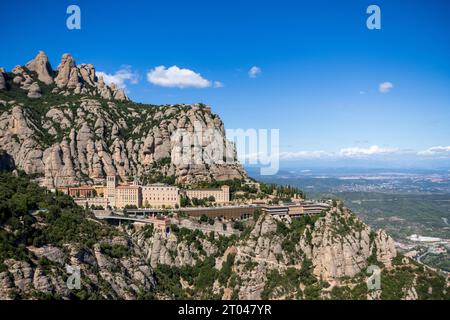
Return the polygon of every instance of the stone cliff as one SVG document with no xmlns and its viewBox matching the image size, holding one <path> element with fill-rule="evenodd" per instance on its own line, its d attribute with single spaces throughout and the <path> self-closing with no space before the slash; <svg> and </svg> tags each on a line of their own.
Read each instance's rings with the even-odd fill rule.
<svg viewBox="0 0 450 320">
<path fill-rule="evenodd" d="M 2 207 L 0 217 L 0 299 L 201 299 L 448 299 L 449 288 L 443 276 L 397 253 L 392 239 L 385 232 L 372 230 L 341 204 L 319 214 L 292 219 L 288 217 L 265 215 L 257 212 L 246 222 L 219 219 L 209 220 L 167 214 L 171 221 L 170 232 L 148 225 L 125 225 L 114 227 L 95 219 L 89 211 L 75 205 L 70 197 L 60 193 L 54 194 L 29 182 L 25 176 L 0 173 L 0 195 Z M 368 289 L 367 282 L 373 268 L 380 270 L 380 286 Z M 67 271 L 69 265 L 72 270 L 79 270 L 79 288 L 66 285 L 72 272 Z"/>
<path fill-rule="evenodd" d="M 115 84 L 106 85 L 101 77 L 97 77 L 93 66 L 88 64 L 76 65 L 75 60 L 68 54 L 64 54 L 57 70 L 53 71 L 45 54 L 41 52 L 25 66 L 18 66 L 10 73 L 0 70 L 0 148 L 14 159 L 17 168 L 40 177 L 42 184 L 48 187 L 71 185 L 102 180 L 107 175 L 118 174 L 123 181 L 135 176 L 157 175 L 173 177 L 179 183 L 189 183 L 204 180 L 226 180 L 245 177 L 245 172 L 237 160 L 234 146 L 226 139 L 223 121 L 205 105 L 176 105 L 158 106 L 137 104 L 130 101 L 122 89 L 117 88 Z M 202 137 L 200 143 L 190 145 L 187 153 L 179 132 Z M 174 150 L 182 150 L 187 154 L 200 154 L 200 158 L 191 156 L 192 161 L 174 161 Z M 225 150 L 218 161 L 209 161 L 220 148 Z"/>
</svg>

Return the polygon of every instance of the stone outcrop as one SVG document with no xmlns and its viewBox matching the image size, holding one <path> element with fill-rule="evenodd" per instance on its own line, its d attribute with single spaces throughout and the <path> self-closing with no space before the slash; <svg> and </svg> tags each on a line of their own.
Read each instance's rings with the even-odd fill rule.
<svg viewBox="0 0 450 320">
<path fill-rule="evenodd" d="M 54 82 L 43 90 L 37 81 L 43 81 L 52 74 L 45 54 L 41 53 L 25 67 L 17 66 L 12 72 L 15 76 L 6 82 L 26 90 L 29 98 L 42 100 L 40 116 L 28 107 L 28 101 L 16 100 L 6 97 L 4 102 L 10 109 L 0 114 L 0 149 L 4 150 L 13 158 L 18 169 L 42 175 L 41 183 L 49 187 L 72 185 L 84 182 L 89 183 L 104 179 L 108 175 L 118 174 L 122 180 L 135 175 L 161 174 L 165 176 L 173 176 L 179 184 L 205 180 L 225 180 L 245 177 L 245 172 L 237 160 L 235 148 L 225 137 L 224 125 L 218 116 L 212 113 L 209 107 L 202 105 L 146 106 L 129 102 L 125 93 L 114 84 L 106 85 L 101 77 L 97 79 L 94 66 L 89 64 L 78 65 L 70 54 L 63 55 Z M 192 149 L 184 149 L 185 137 L 197 143 Z M 224 154 L 209 162 L 221 148 Z M 60 96 L 57 103 L 48 103 L 56 95 Z M 184 159 L 176 155 L 187 155 Z"/>
<path fill-rule="evenodd" d="M 6 75 L 3 68 L 0 68 L 0 90 L 5 89 L 6 89 Z"/>
<path fill-rule="evenodd" d="M 77 65 L 73 57 L 69 54 L 64 54 L 55 73 L 52 69 L 48 58 L 43 51 L 40 51 L 37 56 L 24 67 L 20 66 L 16 66 L 12 72 L 14 74 L 11 83 L 17 85 L 22 89 L 27 91 L 32 90 L 29 94 L 29 98 L 40 98 L 41 96 L 37 89 L 40 85 L 35 81 L 38 80 L 45 84 L 52 87 L 51 93 L 65 96 L 69 96 L 74 94 L 98 97 L 108 100 L 125 101 L 129 100 L 123 89 L 118 87 L 113 83 L 106 85 L 103 80 L 98 79 L 96 75 L 94 66 L 90 64 Z M 6 75 L 3 70 L 0 74 L 0 90 L 6 89 L 7 82 Z M 55 78 L 52 77 L 56 74 Z"/>
<path fill-rule="evenodd" d="M 382 262 L 387 269 L 392 268 L 392 261 L 397 255 L 392 239 L 383 231 L 374 232 L 347 209 L 341 210 L 334 208 L 312 226 L 308 226 L 304 231 L 299 242 L 295 244 L 295 253 L 290 253 L 283 249 L 283 245 L 289 240 L 278 231 L 277 227 L 279 223 L 290 225 L 291 221 L 288 217 L 283 218 L 266 215 L 260 218 L 250 234 L 249 238 L 238 245 L 236 260 L 239 265 L 245 265 L 248 261 L 252 261 L 256 264 L 252 271 L 246 271 L 245 268 L 237 267 L 242 283 L 239 294 L 240 299 L 260 299 L 265 286 L 265 280 L 270 270 L 276 270 L 281 273 L 290 268 L 296 268 L 300 269 L 306 260 L 311 261 L 314 276 L 332 284 L 339 283 L 340 279 L 351 278 L 366 270 L 369 265 L 370 258 L 374 256 L 376 261 Z"/>
<path fill-rule="evenodd" d="M 330 280 L 345 277 L 352 277 L 366 269 L 368 259 L 375 253 L 379 261 L 386 262 L 389 267 L 391 266 L 390 262 L 396 255 L 395 247 L 392 246 L 393 240 L 384 233 L 373 233 L 374 239 L 371 239 L 372 230 L 346 209 L 340 212 L 335 208 L 327 214 L 324 219 L 319 221 L 312 232 L 311 236 L 312 242 L 308 243 L 305 238 L 301 243 L 301 248 L 312 261 L 315 266 L 314 272 L 319 278 Z"/>
<path fill-rule="evenodd" d="M 76 76 L 76 66 L 75 61 L 71 55 L 69 54 L 64 54 L 62 57 L 61 61 L 57 69 L 57 75 L 55 79 L 55 83 L 56 83 L 58 87 L 62 88 L 67 86 L 71 78 L 74 80 L 72 75 Z"/>
<path fill-rule="evenodd" d="M 375 244 L 377 260 L 384 264 L 388 268 L 392 267 L 392 260 L 397 254 L 393 238 L 388 235 L 384 230 L 377 230 L 375 240 Z"/>
<path fill-rule="evenodd" d="M 98 244 L 93 251 L 86 249 L 79 249 L 70 245 L 68 249 L 68 255 L 63 254 L 61 249 L 53 247 L 35 248 L 29 248 L 39 259 L 45 257 L 52 262 L 46 268 L 28 262 L 11 259 L 4 261 L 7 271 L 0 272 L 0 300 L 11 299 L 18 296 L 22 298 L 36 298 L 35 292 L 55 297 L 69 298 L 72 293 L 66 282 L 67 276 L 66 265 L 70 265 L 73 270 L 80 269 L 81 285 L 85 291 L 95 295 L 100 299 L 124 299 L 128 300 L 137 299 L 139 294 L 152 290 L 156 285 L 152 270 L 141 257 L 132 255 L 120 259 L 114 258 L 101 253 Z M 104 283 L 108 283 L 108 287 L 104 287 Z"/>
<path fill-rule="evenodd" d="M 346 208 L 334 208 L 302 226 L 285 216 L 261 215 L 255 222 L 248 225 L 250 230 L 231 236 L 212 231 L 202 231 L 199 221 L 191 219 L 189 224 L 181 223 L 188 218 L 171 217 L 171 225 L 179 225 L 179 230 L 172 229 L 170 233 L 147 226 L 118 228 L 112 236 L 103 238 L 89 247 L 75 243 L 65 243 L 59 246 L 47 245 L 41 247 L 27 246 L 31 260 L 8 259 L 4 261 L 0 277 L 0 299 L 56 297 L 69 298 L 73 293 L 66 284 L 67 274 L 66 265 L 80 270 L 82 290 L 91 297 L 102 299 L 135 299 L 144 295 L 162 299 L 174 299 L 173 293 L 167 290 L 179 283 L 176 293 L 177 298 L 182 291 L 187 298 L 242 299 L 310 299 L 309 292 L 317 290 L 316 299 L 329 299 L 334 287 L 344 286 L 348 289 L 365 284 L 364 274 L 368 267 L 374 263 L 382 269 L 383 275 L 394 274 L 397 267 L 400 271 L 410 270 L 413 280 L 396 289 L 402 299 L 420 299 L 417 289 L 420 274 L 419 269 L 405 258 L 393 262 L 397 254 L 392 245 L 393 240 L 383 231 L 373 231 Z M 365 299 L 382 299 L 384 287 L 378 290 L 368 291 L 358 298 Z M 210 281 L 208 277 L 218 277 L 212 284 L 199 290 L 195 282 L 202 277 L 201 282 Z M 115 247 L 122 248 L 115 253 L 103 249 Z M 98 222 L 98 228 L 106 228 L 102 223 Z M 122 257 L 113 256 L 123 251 Z M 216 219 L 216 223 L 222 224 L 223 220 Z M 422 281 L 421 286 L 429 284 Z M 209 266 L 205 270 L 206 260 Z"/>
<path fill-rule="evenodd" d="M 97 78 L 94 66 L 91 64 L 76 65 L 74 58 L 69 54 L 64 54 L 57 69 L 57 75 L 55 79 L 55 82 L 58 88 L 52 92 L 64 95 L 69 95 L 72 89 L 74 94 L 79 94 L 95 96 L 99 96 L 107 100 L 127 101 L 128 99 L 123 89 L 117 87 L 116 84 L 112 83 L 108 87 L 102 79 Z"/>
<path fill-rule="evenodd" d="M 48 58 L 43 51 L 40 51 L 37 56 L 26 65 L 27 68 L 31 71 L 33 71 L 37 73 L 38 77 L 38 79 L 48 85 L 53 83 L 53 79 L 52 74 L 53 72 L 50 64 Z"/>
<path fill-rule="evenodd" d="M 42 95 L 41 89 L 40 88 L 38 84 L 39 83 L 33 82 L 30 86 L 28 90 L 28 92 L 27 96 L 30 98 L 40 98 Z"/>
<path fill-rule="evenodd" d="M 198 250 L 198 246 L 181 240 L 174 235 L 154 231 L 150 237 L 143 232 L 138 232 L 133 235 L 132 240 L 137 250 L 148 259 L 152 267 L 162 264 L 177 267 L 190 266 L 194 267 L 202 257 L 216 257 L 216 269 L 221 270 L 229 254 L 233 254 L 235 258 L 232 270 L 240 280 L 238 287 L 224 287 L 224 292 L 237 291 L 238 299 L 261 299 L 266 287 L 268 276 L 273 271 L 283 274 L 287 269 L 294 269 L 301 270 L 309 260 L 311 264 L 311 276 L 333 285 L 337 285 L 344 279 L 350 279 L 365 271 L 374 260 L 384 265 L 385 270 L 391 270 L 393 260 L 397 255 L 392 239 L 383 231 L 374 232 L 347 209 L 333 208 L 325 215 L 317 220 L 314 224 L 306 227 L 298 238 L 292 236 L 296 231 L 280 232 L 280 225 L 286 226 L 286 231 L 291 228 L 292 220 L 288 217 L 266 215 L 261 216 L 256 222 L 248 236 L 240 239 L 236 244 L 227 248 L 223 254 L 217 255 L 219 247 L 206 236 L 200 241 L 203 252 Z M 275 289 L 273 297 L 294 297 L 280 289 L 279 294 Z M 293 252 L 285 248 L 288 241 L 293 241 Z"/>
</svg>

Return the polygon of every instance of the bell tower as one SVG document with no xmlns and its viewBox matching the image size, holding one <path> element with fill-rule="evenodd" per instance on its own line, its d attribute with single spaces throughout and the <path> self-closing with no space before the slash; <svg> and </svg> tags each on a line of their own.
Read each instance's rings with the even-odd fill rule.
<svg viewBox="0 0 450 320">
<path fill-rule="evenodd" d="M 116 205 L 116 192 L 117 182 L 117 178 L 114 174 L 114 176 L 107 176 L 107 183 L 105 196 L 107 199 L 108 205 L 112 206 L 110 207 L 115 207 Z"/>
</svg>

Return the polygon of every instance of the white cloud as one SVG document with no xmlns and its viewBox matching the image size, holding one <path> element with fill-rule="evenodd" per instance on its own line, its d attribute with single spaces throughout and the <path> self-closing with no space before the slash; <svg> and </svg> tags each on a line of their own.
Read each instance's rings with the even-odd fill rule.
<svg viewBox="0 0 450 320">
<path fill-rule="evenodd" d="M 402 152 L 397 148 L 382 148 L 375 145 L 367 148 L 352 147 L 354 148 L 343 148 L 336 152 L 318 151 L 304 151 L 282 152 L 280 154 L 280 159 L 283 160 L 315 159 L 334 158 L 362 158 L 380 155 L 395 154 Z"/>
<path fill-rule="evenodd" d="M 400 151 L 396 148 L 382 148 L 378 146 L 375 145 L 368 148 L 359 148 L 361 147 L 347 148 L 342 149 L 339 151 L 339 155 L 346 157 L 359 157 L 372 156 L 382 154 L 387 154 L 394 153 Z"/>
<path fill-rule="evenodd" d="M 445 147 L 441 146 L 435 146 L 437 147 L 432 147 L 426 150 L 418 152 L 417 154 L 421 156 L 450 156 L 450 146 Z"/>
<path fill-rule="evenodd" d="M 384 82 L 379 85 L 379 92 L 383 93 L 387 93 L 391 91 L 393 89 L 394 85 L 390 82 Z"/>
<path fill-rule="evenodd" d="M 285 160 L 306 159 L 311 159 L 327 157 L 333 155 L 329 153 L 324 151 L 296 151 L 294 152 L 284 152 L 280 153 L 280 159 Z"/>
<path fill-rule="evenodd" d="M 158 66 L 151 70 L 147 74 L 147 80 L 151 83 L 155 85 L 164 87 L 193 88 L 204 88 L 211 87 L 212 83 L 208 80 L 203 78 L 200 74 L 188 69 L 180 68 L 174 65 L 174 66 L 167 68 L 164 66 Z"/>
<path fill-rule="evenodd" d="M 224 84 L 222 82 L 218 81 L 214 81 L 214 85 L 213 83 L 214 88 L 220 88 L 224 87 Z"/>
<path fill-rule="evenodd" d="M 256 78 L 260 73 L 261 75 L 262 70 L 258 67 L 257 66 L 253 66 L 253 68 L 252 66 L 248 72 L 249 77 L 254 78 Z"/>
<path fill-rule="evenodd" d="M 119 88 L 125 89 L 126 87 L 126 82 L 128 82 L 132 84 L 137 84 L 139 81 L 139 75 L 135 72 L 133 72 L 130 66 L 123 66 L 122 68 L 117 71 L 113 74 L 109 74 L 104 72 L 96 72 L 97 77 L 98 77 L 102 76 L 106 84 L 109 85 L 114 82 Z"/>
<path fill-rule="evenodd" d="M 357 147 L 343 148 L 337 151 L 325 151 L 321 150 L 303 151 L 297 151 L 281 152 L 271 156 L 277 157 L 281 160 L 287 161 L 302 160 L 322 160 L 355 159 L 380 159 L 380 157 L 389 157 L 393 159 L 400 156 L 409 159 L 420 156 L 425 156 L 439 158 L 450 158 L 450 146 L 445 147 L 441 146 L 432 147 L 426 150 L 418 152 L 411 149 L 401 149 L 392 147 L 381 147 L 377 145 L 373 145 L 367 148 L 361 147 Z M 266 154 L 255 153 L 257 154 L 247 154 L 242 157 L 246 159 L 257 159 L 261 156 Z"/>
</svg>

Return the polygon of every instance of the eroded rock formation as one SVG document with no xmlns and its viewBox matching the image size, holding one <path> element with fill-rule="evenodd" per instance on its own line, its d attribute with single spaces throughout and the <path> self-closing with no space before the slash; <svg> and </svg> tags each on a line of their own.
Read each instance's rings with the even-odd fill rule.
<svg viewBox="0 0 450 320">
<path fill-rule="evenodd" d="M 203 180 L 225 180 L 245 177 L 245 172 L 237 161 L 234 146 L 226 140 L 224 126 L 219 117 L 211 112 L 210 108 L 203 105 L 147 106 L 130 102 L 124 92 L 114 84 L 106 85 L 102 78 L 97 78 L 94 67 L 88 64 L 78 65 L 70 54 L 63 55 L 54 79 L 47 57 L 41 52 L 26 67 L 16 66 L 8 78 L 6 72 L 0 79 L 0 102 L 5 106 L 0 115 L 0 147 L 13 157 L 17 167 L 29 173 L 42 175 L 41 182 L 48 187 L 71 185 L 102 180 L 107 175 L 117 174 L 123 180 L 136 175 L 157 174 L 174 177 L 178 183 L 188 183 Z M 200 154 L 200 159 L 191 156 L 191 161 L 175 161 L 175 151 L 184 149 L 182 137 L 175 135 L 176 131 L 201 136 L 201 144 L 186 152 Z M 6 89 L 8 83 L 15 90 L 24 90 L 29 100 L 18 94 L 16 99 L 1 93 L 14 92 Z M 218 161 L 208 161 L 220 147 L 225 151 Z"/>
</svg>

